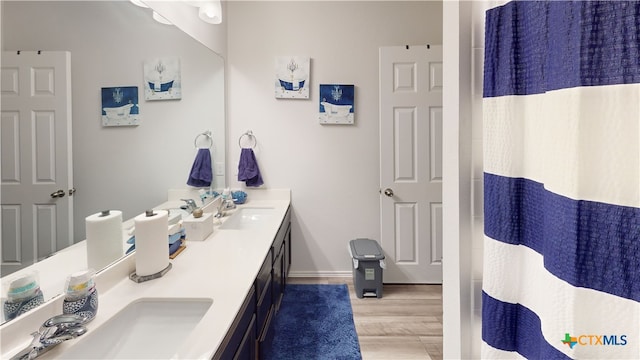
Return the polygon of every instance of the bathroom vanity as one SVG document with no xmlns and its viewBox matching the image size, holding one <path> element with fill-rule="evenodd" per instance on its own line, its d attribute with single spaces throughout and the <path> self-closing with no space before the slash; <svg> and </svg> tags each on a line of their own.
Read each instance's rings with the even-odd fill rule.
<svg viewBox="0 0 640 360">
<path fill-rule="evenodd" d="M 282 297 L 291 260 L 290 191 L 275 189 L 248 190 L 247 202 L 228 212 L 214 228 L 213 232 L 205 241 L 189 241 L 187 232 L 186 249 L 171 262 L 173 268 L 163 277 L 141 283 L 130 281 L 128 275 L 135 271 L 135 252 L 98 273 L 96 282 L 99 293 L 99 306 L 97 315 L 93 321 L 87 324 L 88 332 L 82 336 L 62 343 L 43 355 L 41 359 L 82 358 L 84 349 L 92 349 L 91 358 L 118 358 L 118 342 L 111 338 L 119 332 L 112 330 L 117 322 L 124 322 L 125 336 L 142 336 L 143 340 L 152 339 L 160 333 L 174 331 L 170 321 L 164 321 L 166 329 L 158 326 L 148 333 L 137 334 L 139 326 L 134 321 L 154 321 L 153 316 L 144 320 L 128 320 L 121 315 L 133 306 L 144 309 L 148 306 L 166 310 L 159 311 L 199 311 L 190 330 L 182 330 L 175 343 L 160 354 L 154 354 L 154 358 L 201 359 L 254 359 L 270 346 L 274 334 L 272 325 Z M 44 305 L 0 327 L 1 358 L 9 358 L 31 343 L 30 333 L 37 330 L 42 322 L 62 312 L 62 297 L 58 296 Z M 179 197 L 173 199 L 170 192 L 169 202 L 156 208 L 172 207 L 180 204 Z M 104 348 L 104 354 L 97 350 L 105 343 L 111 344 Z M 142 356 L 148 349 L 136 349 Z M 261 214 L 245 217 L 244 214 Z"/>
<path fill-rule="evenodd" d="M 212 359 L 255 359 L 257 353 L 261 359 L 264 352 L 270 346 L 274 335 L 273 326 L 273 320 L 278 310 L 284 292 L 290 261 L 291 238 L 290 231 L 290 208 L 288 208 L 275 238 L 261 266 L 255 279 L 255 284 L 251 288 L 224 339 Z"/>
</svg>

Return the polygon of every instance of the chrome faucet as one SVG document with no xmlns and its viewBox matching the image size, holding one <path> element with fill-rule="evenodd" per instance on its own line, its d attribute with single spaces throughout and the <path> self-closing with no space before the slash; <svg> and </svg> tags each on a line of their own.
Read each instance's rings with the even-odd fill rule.
<svg viewBox="0 0 640 360">
<path fill-rule="evenodd" d="M 87 329 L 84 325 L 89 321 L 89 317 L 73 314 L 65 314 L 55 316 L 44 322 L 38 331 L 32 333 L 33 339 L 30 345 L 13 357 L 12 360 L 17 360 L 34 359 L 45 353 L 61 343 L 65 341 L 73 339 L 86 333 Z"/>
<path fill-rule="evenodd" d="M 215 215 L 216 218 L 220 218 L 224 216 L 224 212 L 225 210 L 234 209 L 236 206 L 233 200 L 234 199 L 226 199 L 219 195 L 220 199 L 217 209 L 217 213 Z"/>
<path fill-rule="evenodd" d="M 222 203 L 224 207 L 224 210 L 235 209 L 236 207 L 236 205 L 233 199 L 229 198 L 230 199 L 223 199 L 223 201 Z"/>
<path fill-rule="evenodd" d="M 189 213 L 191 213 L 198 207 L 196 203 L 193 199 L 180 199 L 185 202 L 186 202 L 186 205 L 182 206 L 187 208 L 185 210 L 189 211 Z"/>
</svg>

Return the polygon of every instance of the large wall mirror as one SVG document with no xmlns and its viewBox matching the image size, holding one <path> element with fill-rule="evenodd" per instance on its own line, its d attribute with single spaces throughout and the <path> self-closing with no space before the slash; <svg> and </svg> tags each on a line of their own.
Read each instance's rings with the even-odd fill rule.
<svg viewBox="0 0 640 360">
<path fill-rule="evenodd" d="M 121 210 L 126 220 L 166 201 L 168 189 L 187 188 L 186 182 L 197 150 L 194 141 L 202 132 L 211 131 L 213 138 L 211 151 L 215 169 L 224 169 L 225 150 L 224 59 L 174 26 L 161 24 L 152 19 L 151 10 L 138 7 L 127 1 L 1 1 L 2 52 L 33 51 L 68 51 L 70 55 L 72 122 L 72 184 L 76 191 L 72 196 L 71 237 L 62 239 L 49 236 L 49 245 L 54 253 L 85 239 L 85 218 L 106 209 Z M 166 100 L 144 100 L 144 63 L 157 58 L 179 58 L 182 98 Z M 135 126 L 103 126 L 101 119 L 101 88 L 138 87 L 140 122 Z M 3 219 L 2 255 L 3 279 L 10 275 L 7 265 L 20 263 L 22 255 L 12 236 L 5 236 L 5 223 Z M 62 269 L 58 272 L 39 274 L 45 300 L 61 293 L 63 288 L 47 287 L 50 278 L 63 285 L 68 272 Z M 224 173 L 214 173 L 213 187 L 220 188 L 225 186 Z M 36 261 L 49 255 L 35 249 Z M 8 134 L 4 132 L 5 112 L 3 107 L 3 142 Z M 7 191 L 3 179 L 2 201 Z M 1 212 L 5 218 L 5 201 Z"/>
</svg>

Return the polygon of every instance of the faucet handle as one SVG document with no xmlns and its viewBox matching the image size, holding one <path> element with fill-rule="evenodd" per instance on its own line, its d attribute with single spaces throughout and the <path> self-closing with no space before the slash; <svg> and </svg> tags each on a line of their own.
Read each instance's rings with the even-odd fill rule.
<svg viewBox="0 0 640 360">
<path fill-rule="evenodd" d="M 30 334 L 32 336 L 32 340 L 31 345 L 33 347 L 40 345 L 40 341 L 42 337 L 42 332 L 40 331 L 35 331 Z"/>
<path fill-rule="evenodd" d="M 73 327 L 77 326 L 82 325 L 88 322 L 89 317 L 77 314 L 62 314 L 50 318 L 43 323 L 43 327 L 49 328 L 52 327 Z"/>
<path fill-rule="evenodd" d="M 89 317 L 77 314 L 62 314 L 53 317 L 45 321 L 37 332 L 33 334 L 37 334 L 41 343 L 52 344 L 56 342 L 61 342 L 78 336 L 83 334 L 87 331 L 83 325 L 89 321 Z"/>
<path fill-rule="evenodd" d="M 56 332 L 57 335 L 53 335 L 49 337 L 43 338 L 40 339 L 40 343 L 46 346 L 55 345 L 59 344 L 65 341 L 73 339 L 86 333 L 89 330 L 83 326 L 78 326 L 74 327 L 65 328 L 61 333 Z"/>
</svg>

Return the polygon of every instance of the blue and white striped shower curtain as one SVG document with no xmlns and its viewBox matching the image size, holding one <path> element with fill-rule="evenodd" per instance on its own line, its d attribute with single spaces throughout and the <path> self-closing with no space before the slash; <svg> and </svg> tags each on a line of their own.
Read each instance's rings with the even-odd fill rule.
<svg viewBox="0 0 640 360">
<path fill-rule="evenodd" d="M 640 2 L 602 1 L 513 1 L 486 11 L 483 112 L 484 140 L 484 205 L 485 229 L 482 310 L 482 358 L 577 359 L 640 359 Z"/>
</svg>

